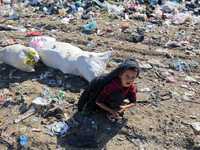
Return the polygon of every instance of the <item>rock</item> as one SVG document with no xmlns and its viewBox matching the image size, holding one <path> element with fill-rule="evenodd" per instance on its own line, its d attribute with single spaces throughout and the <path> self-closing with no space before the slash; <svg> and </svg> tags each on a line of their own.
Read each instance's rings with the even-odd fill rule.
<svg viewBox="0 0 200 150">
<path fill-rule="evenodd" d="M 200 132 L 200 122 L 194 122 L 196 123 L 191 123 L 192 128 L 199 134 Z"/>
</svg>

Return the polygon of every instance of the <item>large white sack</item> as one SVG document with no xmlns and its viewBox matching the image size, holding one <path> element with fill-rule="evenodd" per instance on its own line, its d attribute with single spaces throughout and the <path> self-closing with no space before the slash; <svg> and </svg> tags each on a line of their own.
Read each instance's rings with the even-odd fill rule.
<svg viewBox="0 0 200 150">
<path fill-rule="evenodd" d="M 71 74 L 79 76 L 83 76 L 84 78 L 90 82 L 92 79 L 100 75 L 104 72 L 109 59 L 113 52 L 114 51 L 108 51 L 104 53 L 99 53 L 83 51 L 79 48 L 72 45 L 68 43 L 60 42 L 48 42 L 40 49 L 39 53 L 38 51 L 41 60 L 45 65 L 52 68 L 61 70 L 64 74 Z"/>
<path fill-rule="evenodd" d="M 34 64 L 38 62 L 39 58 L 39 56 L 36 50 L 32 48 L 23 46 L 24 45 L 17 44 L 15 45 L 7 46 L 7 47 L 0 49 L 0 61 L 4 61 L 3 62 L 8 64 L 14 67 L 23 71 L 30 72 L 36 71 L 34 69 Z"/>
</svg>

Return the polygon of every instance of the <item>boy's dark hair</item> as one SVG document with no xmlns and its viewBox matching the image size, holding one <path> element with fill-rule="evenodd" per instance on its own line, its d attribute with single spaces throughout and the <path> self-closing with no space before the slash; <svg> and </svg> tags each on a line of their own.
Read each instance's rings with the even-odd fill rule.
<svg viewBox="0 0 200 150">
<path fill-rule="evenodd" d="M 140 72 L 139 71 L 137 68 L 133 67 L 126 69 L 129 70 L 136 72 Z"/>
<path fill-rule="evenodd" d="M 139 70 L 137 68 L 133 67 L 129 68 L 120 73 L 120 75 L 124 73 L 126 70 L 130 70 L 134 72 L 137 72 L 137 76 L 138 76 Z"/>
<path fill-rule="evenodd" d="M 139 76 L 140 70 L 138 62 L 133 58 L 129 58 L 125 60 L 121 65 L 122 66 L 127 66 L 125 67 L 124 67 L 123 72 L 127 70 L 132 70 L 133 71 L 137 70 L 138 74 L 137 73 L 137 78 Z"/>
</svg>

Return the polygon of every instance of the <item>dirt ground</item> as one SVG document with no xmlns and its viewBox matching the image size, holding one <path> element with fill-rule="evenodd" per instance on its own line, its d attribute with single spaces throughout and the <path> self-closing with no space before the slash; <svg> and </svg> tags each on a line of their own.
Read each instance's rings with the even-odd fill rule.
<svg viewBox="0 0 200 150">
<path fill-rule="evenodd" d="M 91 19 L 86 20 L 80 19 L 75 19 L 66 24 L 60 22 L 62 16 L 54 15 L 49 16 L 36 14 L 22 18 L 12 26 L 18 27 L 21 25 L 26 28 L 26 32 L 2 30 L 0 31 L 1 39 L 20 39 L 23 45 L 28 46 L 33 36 L 28 36 L 27 32 L 33 28 L 40 32 L 45 36 L 55 37 L 57 41 L 66 42 L 78 47 L 85 51 L 96 52 L 102 52 L 112 49 L 116 51 L 111 57 L 106 69 L 109 72 L 117 67 L 116 63 L 119 63 L 130 57 L 134 57 L 138 61 L 151 64 L 153 68 L 141 68 L 140 76 L 136 79 L 138 102 L 135 107 L 126 110 L 124 117 L 125 123 L 123 127 L 117 127 L 110 122 L 106 117 L 104 111 L 100 110 L 87 117 L 92 118 L 92 122 L 84 122 L 85 115 L 77 110 L 77 103 L 82 91 L 88 84 L 84 78 L 72 75 L 67 75 L 58 70 L 47 67 L 42 62 L 38 62 L 35 68 L 35 72 L 30 73 L 17 70 L 13 73 L 13 77 L 21 77 L 20 79 L 14 78 L 9 78 L 10 71 L 14 70 L 15 68 L 4 63 L 0 63 L 0 92 L 3 98 L 1 101 L 2 106 L 0 110 L 2 125 L 0 126 L 1 130 L 1 136 L 11 134 L 14 130 L 16 133 L 10 137 L 11 143 L 14 139 L 17 142 L 12 146 L 3 140 L 0 141 L 0 149 L 4 150 L 9 149 L 30 149 L 34 150 L 59 149 L 74 150 L 78 149 L 109 150 L 140 150 L 144 149 L 153 150 L 177 150 L 200 149 L 200 133 L 192 128 L 191 123 L 200 122 L 199 110 L 200 104 L 199 84 L 200 80 L 200 73 L 199 66 L 195 67 L 192 64 L 200 62 L 199 53 L 195 53 L 189 50 L 188 45 L 182 45 L 179 47 L 165 46 L 168 40 L 174 40 L 178 38 L 189 39 L 191 45 L 193 39 L 199 40 L 200 30 L 199 25 L 190 25 L 189 21 L 181 25 L 164 25 L 153 24 L 147 21 L 135 20 L 136 19 L 125 20 L 118 16 L 118 18 L 112 16 L 109 18 L 102 13 L 99 17 L 94 18 L 98 25 L 94 30 L 89 33 L 85 33 L 83 27 L 85 23 L 91 23 Z M 66 93 L 62 98 L 63 104 L 58 104 L 54 103 L 54 107 L 50 109 L 48 117 L 42 117 L 47 107 L 36 108 L 36 112 L 29 117 L 18 123 L 12 123 L 20 114 L 19 109 L 23 104 L 18 100 L 23 99 L 25 104 L 24 108 L 28 108 L 31 104 L 31 100 L 44 96 L 45 91 L 44 87 L 50 88 L 46 95 L 52 93 L 55 98 L 51 101 L 56 103 L 56 96 L 62 91 Z M 53 122 L 58 122 L 64 120 L 70 127 L 66 136 L 62 137 L 58 135 L 52 136 L 43 132 L 36 132 L 32 131 L 33 128 L 42 129 Z M 119 32 L 123 24 L 129 24 L 128 30 L 136 35 L 137 27 L 151 27 L 148 31 L 144 33 L 144 39 L 141 43 L 136 43 L 126 40 L 131 37 L 130 33 Z M 96 141 L 98 146 L 95 148 L 86 147 L 76 148 L 67 143 L 75 136 L 85 139 L 89 136 Z M 177 59 L 190 64 L 190 72 L 183 63 L 184 69 L 182 73 L 174 64 Z M 28 139 L 23 148 L 20 143 L 20 136 L 25 135 Z M 52 79 L 63 81 L 61 85 L 56 84 L 52 86 L 48 83 Z M 188 86 L 185 79 L 187 76 L 196 77 L 196 81 L 189 81 Z M 87 44 L 93 39 L 97 42 L 91 48 L 87 48 Z M 13 104 L 3 108 L 6 101 L 16 102 Z M 169 76 L 176 80 L 176 83 L 171 82 L 166 78 Z M 151 91 L 141 92 L 141 88 L 149 88 Z M 103 27 L 111 28 L 111 32 L 104 31 Z M 184 35 L 179 34 L 181 30 L 185 31 Z M 60 112 L 64 119 L 59 118 Z M 60 111 L 54 112 L 55 108 Z M 32 26 L 27 26 L 28 22 Z M 76 121 L 74 124 L 72 118 Z M 179 96 L 174 95 L 179 93 Z"/>
</svg>

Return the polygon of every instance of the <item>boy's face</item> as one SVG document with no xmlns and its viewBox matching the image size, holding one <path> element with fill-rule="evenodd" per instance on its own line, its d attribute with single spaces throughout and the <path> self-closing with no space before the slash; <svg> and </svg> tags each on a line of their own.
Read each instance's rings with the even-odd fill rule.
<svg viewBox="0 0 200 150">
<path fill-rule="evenodd" d="M 136 72 L 131 70 L 127 70 L 124 72 L 120 75 L 119 74 L 119 78 L 121 78 L 122 87 L 127 87 L 131 86 L 135 79 L 136 79 L 138 72 Z"/>
</svg>

